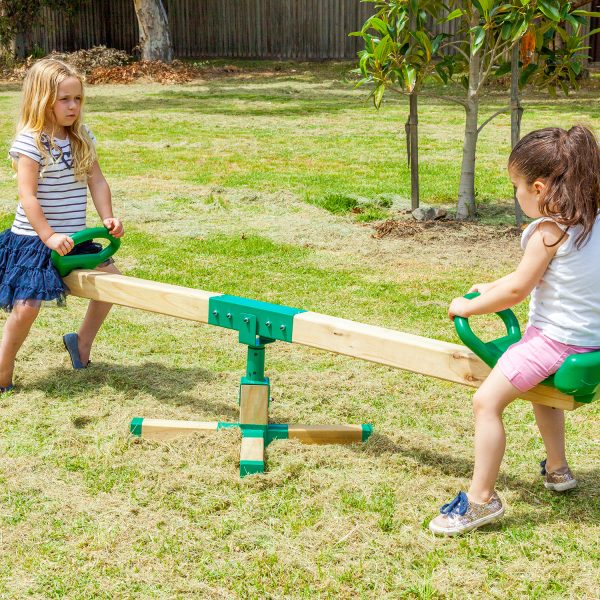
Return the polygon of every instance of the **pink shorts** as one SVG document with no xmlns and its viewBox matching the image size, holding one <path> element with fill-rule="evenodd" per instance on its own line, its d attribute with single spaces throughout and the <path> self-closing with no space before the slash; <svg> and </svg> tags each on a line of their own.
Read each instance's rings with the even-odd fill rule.
<svg viewBox="0 0 600 600">
<path fill-rule="evenodd" d="M 569 355 L 588 352 L 600 349 L 595 347 L 584 347 L 568 345 L 551 339 L 544 335 L 539 328 L 529 325 L 526 330 L 521 340 L 508 348 L 498 361 L 497 365 L 505 376 L 519 391 L 524 392 L 531 389 L 551 375 L 555 373 Z"/>
</svg>

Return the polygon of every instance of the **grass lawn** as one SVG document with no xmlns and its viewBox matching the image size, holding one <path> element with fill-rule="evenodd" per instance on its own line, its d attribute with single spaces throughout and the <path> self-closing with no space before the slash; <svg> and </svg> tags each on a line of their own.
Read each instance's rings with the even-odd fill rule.
<svg viewBox="0 0 600 600">
<path fill-rule="evenodd" d="M 569 456 L 581 486 L 562 497 L 544 490 L 536 465 L 544 455 L 529 404 L 518 400 L 506 412 L 508 447 L 497 488 L 508 505 L 503 522 L 458 539 L 434 539 L 426 527 L 431 517 L 468 482 L 472 469 L 471 389 L 320 351 L 279 343 L 267 348 L 267 370 L 272 386 L 271 420 L 283 423 L 373 423 L 376 434 L 359 446 L 304 446 L 289 440 L 272 442 L 267 451 L 268 474 L 238 479 L 239 432 L 232 430 L 160 443 L 133 440 L 127 433 L 131 417 L 237 421 L 237 386 L 245 368 L 245 350 L 231 331 L 116 307 L 98 337 L 90 370 L 72 372 L 60 336 L 77 328 L 87 304 L 71 297 L 67 309 L 44 309 L 17 360 L 16 392 L 0 399 L 0 598 L 26 598 L 579 598 L 600 598 L 600 404 L 567 415 Z M 476 186 L 483 224 L 414 228 L 397 237 L 377 237 L 373 219 L 395 217 L 410 195 L 403 134 L 407 103 L 392 97 L 377 112 L 347 76 L 348 65 L 301 65 L 221 75 L 175 87 L 150 84 L 89 87 L 87 122 L 98 138 L 101 163 L 113 191 L 115 210 L 128 228 L 117 262 L 127 275 L 280 303 L 450 341 L 457 341 L 444 309 L 471 284 L 506 274 L 520 257 L 518 237 L 511 229 L 511 187 L 504 170 L 510 142 L 509 117 L 500 116 L 484 129 L 479 142 Z M 463 117 L 460 106 L 423 97 L 420 112 L 422 202 L 453 207 L 458 185 Z M 597 80 L 587 89 L 556 101 L 542 95 L 526 98 L 523 130 L 584 121 L 600 128 Z M 4 155 L 10 144 L 19 101 L 18 86 L 0 83 L 0 144 Z M 4 228 L 13 221 L 16 188 L 8 160 L 0 170 L 0 214 Z M 482 118 L 495 112 L 505 100 L 497 89 L 482 105 Z M 499 331 L 493 318 L 479 319 L 489 338 Z M 367 208 L 352 213 L 357 197 Z"/>
</svg>

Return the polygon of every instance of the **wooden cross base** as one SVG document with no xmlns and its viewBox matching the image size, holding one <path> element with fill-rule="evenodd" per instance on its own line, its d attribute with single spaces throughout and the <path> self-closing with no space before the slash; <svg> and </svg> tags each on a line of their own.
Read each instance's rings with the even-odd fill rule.
<svg viewBox="0 0 600 600">
<path fill-rule="evenodd" d="M 345 444 L 365 442 L 372 433 L 372 425 L 285 425 L 268 423 L 269 386 L 268 384 L 241 384 L 240 389 L 240 423 L 234 423 L 135 418 L 131 422 L 130 432 L 135 436 L 164 441 L 197 432 L 216 431 L 222 429 L 236 427 L 242 430 L 242 438 L 240 456 L 240 476 L 265 472 L 265 447 L 275 439 L 295 439 L 308 444 Z"/>
</svg>

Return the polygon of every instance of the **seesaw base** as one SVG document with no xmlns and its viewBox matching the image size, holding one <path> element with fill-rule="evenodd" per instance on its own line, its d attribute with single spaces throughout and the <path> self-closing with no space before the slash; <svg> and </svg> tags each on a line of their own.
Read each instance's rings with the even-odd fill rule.
<svg viewBox="0 0 600 600">
<path fill-rule="evenodd" d="M 130 431 L 132 435 L 158 441 L 167 441 L 198 432 L 218 431 L 223 429 L 240 428 L 242 432 L 242 438 L 240 456 L 240 476 L 265 472 L 265 449 L 274 439 L 296 439 L 303 443 L 310 444 L 348 444 L 365 442 L 373 432 L 372 425 L 298 425 L 270 424 L 263 426 L 252 424 L 174 420 L 136 418 L 131 421 Z"/>
<path fill-rule="evenodd" d="M 365 442 L 373 431 L 372 425 L 304 425 L 270 424 L 268 414 L 270 399 L 270 381 L 264 374 L 265 344 L 258 338 L 255 344 L 248 346 L 247 368 L 245 377 L 241 378 L 239 393 L 240 418 L 238 423 L 173 420 L 136 418 L 131 421 L 130 430 L 132 435 L 149 439 L 165 441 L 184 435 L 197 432 L 216 431 L 223 429 L 236 427 L 242 430 L 242 438 L 240 456 L 240 476 L 265 472 L 265 449 L 274 439 L 295 439 L 308 444 L 345 444 Z"/>
</svg>

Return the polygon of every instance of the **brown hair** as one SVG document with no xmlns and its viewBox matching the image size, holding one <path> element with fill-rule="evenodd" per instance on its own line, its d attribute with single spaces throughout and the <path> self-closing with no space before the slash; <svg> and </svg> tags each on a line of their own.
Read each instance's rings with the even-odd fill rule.
<svg viewBox="0 0 600 600">
<path fill-rule="evenodd" d="M 600 207 L 600 149 L 594 133 L 588 127 L 576 125 L 567 131 L 561 128 L 547 128 L 534 131 L 523 137 L 513 148 L 508 161 L 508 166 L 525 179 L 529 186 L 536 180 L 545 180 L 545 188 L 539 199 L 539 209 L 542 215 L 552 217 L 557 223 L 570 227 L 581 224 L 583 228 L 576 241 L 578 249 L 586 241 L 590 234 Z"/>
</svg>

